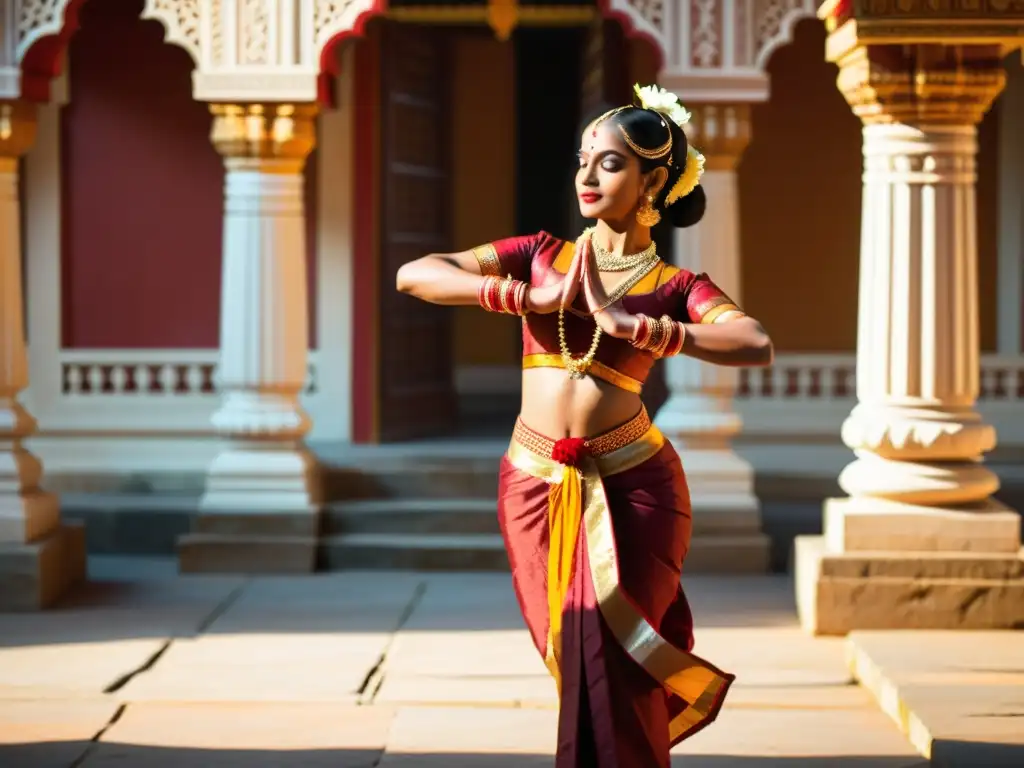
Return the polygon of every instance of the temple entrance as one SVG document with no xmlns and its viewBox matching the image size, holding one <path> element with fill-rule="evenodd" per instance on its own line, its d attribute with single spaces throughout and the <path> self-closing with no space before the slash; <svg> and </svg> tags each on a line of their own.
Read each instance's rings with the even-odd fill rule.
<svg viewBox="0 0 1024 768">
<path fill-rule="evenodd" d="M 372 281 L 362 282 L 375 293 L 370 364 L 362 391 L 371 405 L 368 415 L 357 419 L 356 442 L 389 442 L 458 435 L 506 435 L 520 404 L 520 326 L 510 318 L 485 314 L 474 308 L 435 307 L 394 292 L 394 276 L 401 264 L 424 253 L 462 250 L 500 238 L 544 230 L 571 239 L 583 228 L 572 189 L 580 119 L 603 103 L 627 101 L 634 79 L 653 80 L 657 58 L 646 44 L 627 41 L 619 25 L 591 15 L 553 26 L 520 26 L 504 42 L 484 23 L 454 26 L 417 15 L 413 21 L 390 18 L 371 22 L 357 58 L 364 102 L 376 96 L 372 120 L 357 141 L 357 155 L 372 152 L 373 178 L 359 181 L 360 193 L 373 197 L 373 222 L 362 216 L 358 226 L 373 228 L 372 249 L 378 267 Z M 367 86 L 367 69 L 377 74 Z"/>
</svg>

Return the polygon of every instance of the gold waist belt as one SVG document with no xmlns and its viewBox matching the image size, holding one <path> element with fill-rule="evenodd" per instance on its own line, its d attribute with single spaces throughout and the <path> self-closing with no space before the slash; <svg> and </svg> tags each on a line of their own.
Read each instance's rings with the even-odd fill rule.
<svg viewBox="0 0 1024 768">
<path fill-rule="evenodd" d="M 594 361 L 588 369 L 588 373 L 596 378 L 603 380 L 623 390 L 636 394 L 641 394 L 643 382 L 623 374 L 600 362 Z M 566 368 L 560 354 L 537 353 L 524 356 L 522 360 L 522 369 L 543 368 Z"/>
</svg>

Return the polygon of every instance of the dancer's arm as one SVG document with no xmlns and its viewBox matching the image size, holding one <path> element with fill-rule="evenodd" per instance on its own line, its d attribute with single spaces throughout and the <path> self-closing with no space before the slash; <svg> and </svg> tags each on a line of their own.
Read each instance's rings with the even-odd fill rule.
<svg viewBox="0 0 1024 768">
<path fill-rule="evenodd" d="M 399 269 L 396 278 L 396 290 L 438 305 L 472 306 L 481 304 L 481 288 L 489 278 L 506 278 L 530 284 L 532 258 L 541 239 L 551 237 L 542 233 L 531 237 L 510 238 L 458 253 L 428 255 L 407 263 Z M 524 309 L 528 312 L 547 313 L 555 311 L 563 301 L 571 303 L 578 287 L 579 259 L 574 258 L 569 274 L 565 279 L 542 286 L 525 288 Z"/>
<path fill-rule="evenodd" d="M 684 324 L 685 333 L 680 353 L 714 364 L 733 366 L 766 366 L 772 363 L 774 351 L 771 339 L 761 324 L 755 319 L 747 315 L 705 274 L 698 274 L 687 284 L 684 316 L 672 318 Z"/>
</svg>

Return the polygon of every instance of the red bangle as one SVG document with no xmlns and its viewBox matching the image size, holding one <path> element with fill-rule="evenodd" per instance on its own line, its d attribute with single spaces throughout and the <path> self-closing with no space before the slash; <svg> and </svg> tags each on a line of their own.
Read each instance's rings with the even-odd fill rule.
<svg viewBox="0 0 1024 768">
<path fill-rule="evenodd" d="M 671 338 L 663 354 L 664 358 L 678 355 L 682 350 L 686 335 L 686 328 L 681 322 L 674 322 L 673 325 Z"/>
<path fill-rule="evenodd" d="M 488 311 L 497 313 L 521 315 L 525 314 L 525 300 L 527 283 L 509 278 L 502 279 L 494 276 L 487 276 L 481 284 L 478 290 L 478 301 L 481 307 Z"/>
</svg>

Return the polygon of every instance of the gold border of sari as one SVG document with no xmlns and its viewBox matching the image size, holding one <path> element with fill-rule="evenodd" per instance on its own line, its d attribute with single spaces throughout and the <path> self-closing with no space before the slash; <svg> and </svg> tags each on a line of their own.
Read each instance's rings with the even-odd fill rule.
<svg viewBox="0 0 1024 768">
<path fill-rule="evenodd" d="M 670 740 L 673 744 L 693 734 L 714 720 L 734 676 L 723 672 L 704 660 L 673 645 L 660 635 L 625 593 L 621 585 L 617 552 L 610 509 L 601 477 L 621 473 L 640 465 L 658 453 L 666 442 L 661 432 L 653 424 L 642 437 L 627 445 L 597 457 L 587 456 L 577 469 L 581 472 L 584 504 L 583 517 L 591 574 L 600 611 L 611 632 L 627 653 L 670 692 L 680 697 L 688 706 L 669 723 Z M 550 484 L 559 484 L 567 468 L 550 458 L 540 455 L 513 439 L 506 455 L 516 468 Z M 545 663 L 560 686 L 559 673 L 553 650 L 556 640 L 549 637 Z"/>
</svg>

